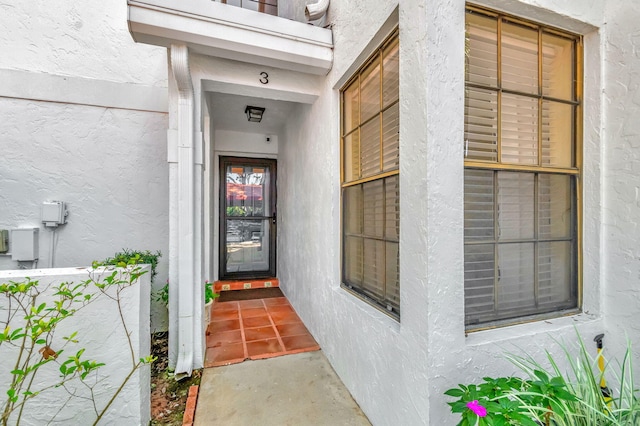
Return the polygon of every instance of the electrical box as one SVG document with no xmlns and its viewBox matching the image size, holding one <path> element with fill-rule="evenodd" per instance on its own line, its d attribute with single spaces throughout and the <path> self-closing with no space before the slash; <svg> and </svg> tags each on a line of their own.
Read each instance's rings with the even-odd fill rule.
<svg viewBox="0 0 640 426">
<path fill-rule="evenodd" d="M 65 203 L 60 201 L 45 201 L 42 205 L 42 221 L 46 227 L 56 227 L 66 223 L 66 219 L 67 213 Z"/>
<path fill-rule="evenodd" d="M 8 250 L 8 244 L 9 234 L 8 230 L 0 230 L 0 253 L 6 253 Z"/>
<path fill-rule="evenodd" d="M 39 228 L 21 228 L 19 229 L 13 229 L 11 233 L 12 248 L 11 255 L 13 261 L 33 261 L 38 259 L 38 254 Z"/>
</svg>

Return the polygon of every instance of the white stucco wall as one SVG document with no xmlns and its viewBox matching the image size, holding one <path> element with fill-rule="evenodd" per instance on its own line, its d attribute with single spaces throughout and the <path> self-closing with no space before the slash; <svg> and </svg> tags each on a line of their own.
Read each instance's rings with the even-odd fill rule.
<svg viewBox="0 0 640 426">
<path fill-rule="evenodd" d="M 85 349 L 82 360 L 93 360 L 106 364 L 98 370 L 99 383 L 94 389 L 97 409 L 101 411 L 132 369 L 131 352 L 115 301 L 98 292 L 95 286 L 90 285 L 84 293 L 94 294 L 94 300 L 71 316 L 59 322 L 56 328 L 51 348 L 58 352 L 66 342 L 62 338 L 76 332 L 78 343 L 70 343 L 56 361 L 43 366 L 38 370 L 32 392 L 57 383 L 60 379 L 59 364 L 81 349 Z M 44 391 L 27 402 L 21 424 L 30 425 L 52 424 L 59 425 L 91 425 L 96 418 L 91 401 L 70 397 L 63 388 L 55 388 Z M 99 423 L 103 425 L 123 424 L 132 425 L 147 425 L 150 418 L 150 366 L 143 366 L 135 372 Z M 147 272 L 135 284 L 121 291 L 122 311 L 134 353 L 134 362 L 150 354 L 149 298 L 150 276 Z M 25 271 L 0 271 L 0 284 L 10 281 L 24 282 L 27 275 L 33 280 L 39 281 L 39 289 L 50 288 L 38 299 L 38 303 L 51 303 L 56 298 L 52 296 L 53 287 L 65 282 L 77 284 L 87 280 L 90 276 L 97 281 L 112 272 L 101 270 L 92 271 L 81 268 L 56 268 Z M 17 349 L 4 343 L 0 348 L 0 383 L 9 383 L 11 371 L 16 358 Z M 3 326 L 8 314 L 7 300 L 3 294 L 0 298 L 0 320 Z M 87 397 L 87 389 L 77 382 L 68 382 L 68 389 L 77 391 L 80 396 Z M 20 321 L 12 323 L 13 329 L 24 323 Z M 108 294 L 112 297 L 116 294 L 111 290 Z"/>
<path fill-rule="evenodd" d="M 112 255 L 124 248 L 162 252 L 153 293 L 166 283 L 168 246 L 168 170 L 166 150 L 167 70 L 165 49 L 135 44 L 128 33 L 126 1 L 109 0 L 95 4 L 71 2 L 45 2 L 33 0 L 22 2 L 0 2 L 0 23 L 4 29 L 0 41 L 7 49 L 0 59 L 0 112 L 4 119 L 0 125 L 3 152 L 0 161 L 0 229 L 40 227 L 38 267 L 46 267 L 50 260 L 50 232 L 42 227 L 40 221 L 41 202 L 49 200 L 66 201 L 69 213 L 68 223 L 58 229 L 56 236 L 54 266 L 72 266 L 85 265 Z M 155 302 L 152 311 L 153 329 L 166 329 L 166 308 Z M 9 257 L 0 255 L 0 269 L 15 269 L 32 265 L 19 265 Z"/>
<path fill-rule="evenodd" d="M 634 349 L 636 371 L 640 362 L 640 323 L 637 318 L 640 307 L 640 288 L 637 283 L 640 273 L 640 248 L 638 242 L 640 231 L 637 219 L 640 215 L 639 189 L 640 185 L 640 119 L 640 100 L 638 96 L 640 83 L 640 38 L 637 33 L 640 29 L 640 5 L 634 2 L 611 0 L 606 2 L 606 24 L 604 28 L 604 80 L 605 124 L 603 132 L 604 146 L 604 177 L 603 250 L 604 269 L 603 294 L 608 335 L 604 340 L 620 355 L 628 338 Z"/>
<path fill-rule="evenodd" d="M 640 334 L 631 321 L 640 301 L 635 284 L 638 273 L 635 224 L 629 222 L 637 206 L 632 148 L 636 122 L 634 88 L 635 38 L 627 36 L 637 13 L 630 5 L 620 10 L 621 1 L 609 6 L 618 12 L 607 16 L 602 2 L 587 2 L 486 0 L 477 3 L 584 34 L 585 42 L 583 245 L 583 314 L 474 333 L 465 336 L 463 296 L 463 160 L 459 150 L 463 132 L 464 80 L 464 0 L 399 2 L 401 61 L 400 69 L 401 125 L 401 322 L 396 322 L 340 288 L 339 117 L 339 86 L 368 54 L 367 44 L 376 45 L 381 39 L 375 36 L 395 7 L 395 3 L 372 1 L 332 3 L 331 10 L 335 46 L 334 65 L 315 104 L 297 109 L 286 130 L 279 154 L 279 279 L 284 290 L 353 395 L 375 425 L 408 424 L 453 424 L 443 391 L 460 383 L 479 381 L 484 376 L 512 374 L 516 371 L 503 357 L 504 352 L 521 350 L 543 361 L 545 349 L 562 358 L 554 339 L 573 345 L 577 328 L 592 350 L 592 336 L 605 331 L 608 354 L 618 355 L 626 333 L 637 342 Z M 600 93 L 610 72 L 620 76 L 604 86 L 607 99 L 624 99 L 610 115 Z M 608 115 L 615 123 L 617 149 L 609 150 L 610 136 Z M 609 28 L 613 52 L 604 54 L 602 41 Z M 618 26 L 610 20 L 625 14 L 627 18 Z M 614 312 L 619 303 L 625 309 Z"/>
<path fill-rule="evenodd" d="M 0 1 L 0 25 L 4 30 L 0 36 L 0 42 L 4 47 L 5 54 L 0 58 L 0 68 L 69 76 L 80 76 L 93 79 L 162 87 L 166 87 L 166 57 L 163 49 L 134 43 L 128 33 L 126 1 L 106 0 L 98 3 L 78 2 L 48 2 L 40 0 L 17 1 Z"/>
<path fill-rule="evenodd" d="M 257 133 L 251 133 L 222 130 L 216 130 L 214 138 L 214 150 L 217 155 L 246 156 L 264 155 L 269 156 L 276 156 L 278 152 L 278 135 L 268 135 Z M 265 141 L 267 137 L 271 138 L 269 142 Z"/>
</svg>

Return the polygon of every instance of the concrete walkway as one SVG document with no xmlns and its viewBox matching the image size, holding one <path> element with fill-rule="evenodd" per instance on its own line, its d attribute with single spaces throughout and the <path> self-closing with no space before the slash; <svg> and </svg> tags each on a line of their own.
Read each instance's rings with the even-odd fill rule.
<svg viewBox="0 0 640 426">
<path fill-rule="evenodd" d="M 267 359 L 251 361 L 232 365 L 205 369 L 201 380 L 194 425 L 199 426 L 213 425 L 236 426 L 298 426 L 302 425 L 333 426 L 337 425 L 370 426 L 369 422 L 338 377 L 321 350 Z"/>
</svg>

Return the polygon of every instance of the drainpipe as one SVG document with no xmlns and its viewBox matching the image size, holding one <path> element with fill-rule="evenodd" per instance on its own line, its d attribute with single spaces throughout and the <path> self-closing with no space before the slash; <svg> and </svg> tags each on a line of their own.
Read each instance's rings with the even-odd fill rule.
<svg viewBox="0 0 640 426">
<path fill-rule="evenodd" d="M 308 4 L 305 9 L 305 16 L 308 21 L 314 21 L 319 19 L 323 17 L 326 13 L 329 6 L 330 0 L 320 0 L 316 3 Z"/>
<path fill-rule="evenodd" d="M 193 351 L 195 322 L 194 312 L 195 304 L 195 296 L 194 251 L 195 193 L 194 136 L 194 93 L 189 66 L 188 48 L 185 44 L 179 45 L 172 44 L 170 51 L 172 69 L 178 91 L 177 132 L 177 181 L 178 241 L 177 252 L 178 282 L 169 284 L 177 285 L 179 290 L 172 293 L 178 295 L 178 339 L 177 357 L 175 371 L 176 376 L 191 375 L 193 367 L 194 355 Z"/>
</svg>

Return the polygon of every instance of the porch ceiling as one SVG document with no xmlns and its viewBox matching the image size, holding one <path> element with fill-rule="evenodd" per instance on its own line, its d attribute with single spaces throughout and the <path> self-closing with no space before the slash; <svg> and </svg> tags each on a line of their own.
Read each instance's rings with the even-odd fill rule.
<svg viewBox="0 0 640 426">
<path fill-rule="evenodd" d="M 292 102 L 280 101 L 276 100 L 220 93 L 210 93 L 210 114 L 213 121 L 214 128 L 223 130 L 227 130 L 251 133 L 259 133 L 267 135 L 278 135 L 282 130 L 288 118 L 297 104 Z M 246 105 L 256 106 L 265 108 L 265 110 L 262 121 L 258 123 L 248 121 L 244 112 Z"/>
<path fill-rule="evenodd" d="M 208 0 L 127 0 L 129 31 L 136 42 L 168 47 L 173 43 L 184 43 L 193 51 L 201 54 L 287 69 L 324 76 L 332 67 L 332 35 L 331 30 L 262 13 Z"/>
</svg>

